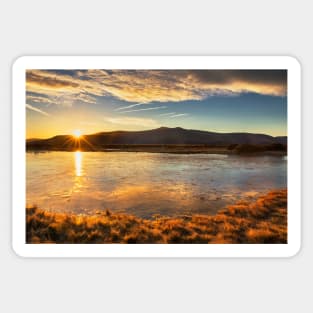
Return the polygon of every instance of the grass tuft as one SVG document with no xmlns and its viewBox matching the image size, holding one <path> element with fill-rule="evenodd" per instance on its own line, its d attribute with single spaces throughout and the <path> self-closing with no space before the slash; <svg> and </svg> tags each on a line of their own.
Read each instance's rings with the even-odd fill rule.
<svg viewBox="0 0 313 313">
<path fill-rule="evenodd" d="M 107 209 L 103 214 L 89 215 L 80 215 L 49 212 L 36 207 L 26 208 L 26 243 L 127 243 L 131 244 L 150 243 L 170 243 L 174 244 L 187 243 L 210 243 L 215 244 L 244 243 L 248 244 L 265 243 L 287 243 L 287 190 L 275 190 L 251 203 L 245 203 L 241 202 L 221 210 L 215 215 L 199 215 L 171 217 L 164 217 L 157 215 L 153 220 L 142 219 L 135 216 L 124 214 L 115 214 Z"/>
</svg>

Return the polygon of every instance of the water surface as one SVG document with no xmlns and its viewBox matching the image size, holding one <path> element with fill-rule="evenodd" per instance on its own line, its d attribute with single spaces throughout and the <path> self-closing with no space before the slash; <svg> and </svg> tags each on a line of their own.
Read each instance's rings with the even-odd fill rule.
<svg viewBox="0 0 313 313">
<path fill-rule="evenodd" d="M 262 156 L 252 157 L 204 154 L 176 154 L 133 152 L 46 152 L 44 153 L 27 153 L 27 205 L 36 205 L 41 208 L 63 212 L 70 212 L 90 214 L 107 209 L 118 212 L 125 212 L 148 218 L 156 214 L 167 215 L 198 213 L 214 214 L 218 210 L 228 204 L 233 204 L 239 200 L 251 200 L 268 191 L 274 189 L 287 188 L 287 157 L 269 156 Z"/>
</svg>

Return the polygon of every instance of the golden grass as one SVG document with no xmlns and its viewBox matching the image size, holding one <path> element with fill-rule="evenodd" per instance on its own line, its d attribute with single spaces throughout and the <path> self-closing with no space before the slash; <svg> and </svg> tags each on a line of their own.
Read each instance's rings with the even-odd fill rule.
<svg viewBox="0 0 313 313">
<path fill-rule="evenodd" d="M 100 215 L 80 215 L 48 212 L 34 207 L 26 209 L 26 235 L 27 243 L 163 243 L 243 243 L 287 243 L 287 190 L 273 191 L 251 203 L 242 202 L 228 207 L 220 211 L 215 215 L 199 215 L 172 217 L 156 216 L 153 220 L 143 219 L 125 214 L 117 214 L 107 211 Z"/>
</svg>

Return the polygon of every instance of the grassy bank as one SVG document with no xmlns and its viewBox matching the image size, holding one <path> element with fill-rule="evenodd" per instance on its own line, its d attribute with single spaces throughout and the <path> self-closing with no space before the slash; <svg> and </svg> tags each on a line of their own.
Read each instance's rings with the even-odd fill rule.
<svg viewBox="0 0 313 313">
<path fill-rule="evenodd" d="M 117 214 L 107 211 L 100 215 L 91 216 L 49 212 L 34 207 L 26 209 L 26 233 L 27 243 L 287 243 L 287 190 L 273 191 L 251 203 L 241 202 L 223 209 L 213 216 L 207 215 L 199 215 L 172 217 L 155 217 L 152 221 L 125 214 Z"/>
</svg>

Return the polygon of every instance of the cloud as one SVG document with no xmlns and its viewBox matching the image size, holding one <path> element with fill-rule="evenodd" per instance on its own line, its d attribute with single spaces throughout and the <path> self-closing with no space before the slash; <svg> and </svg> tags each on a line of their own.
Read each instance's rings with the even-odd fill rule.
<svg viewBox="0 0 313 313">
<path fill-rule="evenodd" d="M 50 75 L 44 75 L 43 76 L 42 71 L 27 71 L 26 74 L 26 80 L 28 84 L 37 84 L 41 86 L 41 88 L 48 89 L 63 89 L 61 90 L 68 89 L 76 88 L 80 85 L 71 79 L 63 79 L 61 78 L 56 74 L 51 73 Z"/>
<path fill-rule="evenodd" d="M 171 118 L 173 118 L 186 116 L 190 115 L 187 113 L 181 113 L 183 114 L 177 114 L 169 116 Z"/>
<path fill-rule="evenodd" d="M 27 95 L 33 95 L 31 96 L 41 95 L 43 102 L 66 106 L 71 106 L 75 103 L 80 102 L 89 103 L 91 104 L 96 103 L 96 96 L 102 96 L 106 94 L 105 92 L 99 84 L 82 79 L 78 77 L 64 74 L 66 70 L 57 72 L 45 70 L 26 70 L 26 87 Z M 72 73 L 74 71 L 68 71 Z"/>
<path fill-rule="evenodd" d="M 287 70 L 281 70 L 104 70 L 99 69 L 95 70 L 56 70 L 52 71 L 46 70 L 28 70 L 26 76 L 27 92 L 39 93 L 44 95 L 53 101 L 63 104 L 79 101 L 90 103 L 95 103 L 97 96 L 111 96 L 127 102 L 132 102 L 131 107 L 152 102 L 175 102 L 191 100 L 201 100 L 213 95 L 231 95 L 249 92 L 265 95 L 285 96 L 287 91 Z"/>
<path fill-rule="evenodd" d="M 124 107 L 117 108 L 115 111 L 119 111 L 131 108 L 145 104 L 147 103 L 137 103 L 135 104 L 134 104 Z"/>
<path fill-rule="evenodd" d="M 191 114 L 187 113 L 179 113 L 179 114 L 175 112 L 168 112 L 170 113 L 159 114 L 159 116 L 167 118 L 173 118 L 187 116 Z"/>
<path fill-rule="evenodd" d="M 26 104 L 26 108 L 28 109 L 36 112 L 46 116 L 50 116 L 51 115 L 47 113 L 29 104 Z"/>
<path fill-rule="evenodd" d="M 188 113 L 183 113 L 169 112 L 170 113 L 159 114 L 159 116 L 167 118 L 173 118 L 187 116 L 191 115 Z"/>
<path fill-rule="evenodd" d="M 148 118 L 128 117 L 107 117 L 103 120 L 112 124 L 123 125 L 127 125 L 149 127 L 153 128 L 158 127 L 161 125 L 156 121 L 152 119 Z"/>
<path fill-rule="evenodd" d="M 38 103 L 42 103 L 49 104 L 47 105 L 54 103 L 49 98 L 44 95 L 38 94 L 31 94 L 27 93 L 26 96 L 26 101 L 29 102 Z"/>
<path fill-rule="evenodd" d="M 135 112 L 146 111 L 153 110 L 164 109 L 168 107 L 166 106 L 161 106 L 157 107 L 143 108 L 142 109 L 130 110 L 120 112 L 118 112 L 123 114 L 126 113 Z"/>
<path fill-rule="evenodd" d="M 175 112 L 170 112 L 168 113 L 164 113 L 158 115 L 160 116 L 165 116 L 174 115 L 177 113 Z"/>
</svg>

